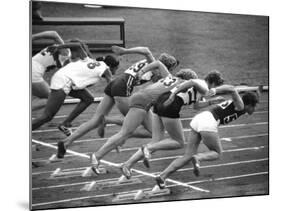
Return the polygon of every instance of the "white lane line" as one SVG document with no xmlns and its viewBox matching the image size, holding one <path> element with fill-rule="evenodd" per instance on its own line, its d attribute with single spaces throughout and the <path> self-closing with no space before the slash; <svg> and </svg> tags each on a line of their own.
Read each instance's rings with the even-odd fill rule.
<svg viewBox="0 0 281 211">
<path fill-rule="evenodd" d="M 239 175 L 224 177 L 216 178 L 205 180 L 197 181 L 186 183 L 184 183 L 189 185 L 193 184 L 199 184 L 208 182 L 219 181 L 234 179 L 241 178 L 257 176 L 265 175 L 269 173 L 267 172 L 255 172 L 257 173 Z M 112 197 L 113 195 L 113 193 L 109 194 L 105 194 L 92 196 L 88 196 L 76 198 L 72 198 L 61 200 L 47 202 L 32 204 L 32 208 L 34 207 L 47 205 L 54 204 L 64 203 L 74 201 L 89 199 L 105 197 Z M 124 194 L 132 192 L 133 191 L 127 191 L 125 192 L 121 192 L 117 194 Z M 168 187 L 172 187 L 177 186 L 176 184 L 174 185 L 166 186 Z"/>
<path fill-rule="evenodd" d="M 249 135 L 241 136 L 227 137 L 221 138 L 223 142 L 224 139 L 232 139 L 230 140 L 239 139 L 245 139 L 249 138 L 258 137 L 268 136 L 268 133 L 262 133 L 264 134 Z M 133 147 L 129 148 L 126 148 L 120 149 L 120 152 L 130 151 L 134 151 L 139 149 L 139 147 Z M 37 159 L 32 159 L 33 162 L 44 162 L 48 161 L 49 158 L 35 158 Z M 74 157 L 74 155 L 70 155 L 68 154 L 64 156 L 66 157 L 64 158 L 69 158 Z M 86 142 L 89 141 L 93 141 L 96 139 L 87 139 Z M 86 154 L 92 153 L 93 152 L 82 152 Z M 51 143 L 49 144 L 56 145 L 56 143 L 55 143 Z M 83 142 L 83 140 L 79 141 L 82 142 Z"/>
<path fill-rule="evenodd" d="M 229 137 L 224 137 L 225 140 L 225 138 L 236 139 L 248 138 L 262 136 L 266 136 L 269 134 L 267 133 L 262 133 L 264 134 L 252 135 L 241 136 Z M 75 141 L 75 143 L 94 142 L 99 141 L 103 141 L 109 139 L 107 138 L 95 138 L 93 139 L 84 139 Z M 125 148 L 120 150 L 121 152 L 124 151 L 128 151 L 138 149 L 137 147 L 134 147 L 130 148 Z M 58 143 L 56 142 L 52 142 L 49 144 L 53 144 L 54 145 Z"/>
<path fill-rule="evenodd" d="M 257 146 L 253 147 L 239 148 L 233 149 L 223 150 L 224 153 L 229 152 L 234 152 L 245 151 L 258 150 L 263 149 L 269 147 L 267 146 Z M 181 156 L 169 156 L 171 157 L 166 157 L 156 158 L 149 160 L 152 162 L 157 161 L 170 159 L 174 159 L 179 157 Z M 32 159 L 32 162 L 47 162 L 48 160 L 48 158 L 46 159 L 47 158 L 43 159 L 45 158 L 42 158 L 38 159 Z M 74 158 L 76 156 L 72 155 L 69 155 L 64 157 L 70 158 Z M 93 152 L 84 152 L 85 154 L 89 154 Z M 139 149 L 139 147 L 135 148 L 134 149 L 137 150 Z M 133 149 L 134 148 L 130 148 L 132 151 Z"/>
<path fill-rule="evenodd" d="M 191 188 L 192 189 L 204 192 L 210 192 L 207 190 L 203 189 L 193 186 L 187 185 L 178 181 L 169 179 L 169 182 Z M 67 152 L 74 155 L 81 157 L 86 158 L 90 160 L 90 156 L 82 153 L 80 153 L 67 149 Z M 50 144 L 49 144 L 39 141 L 32 139 L 32 142 L 48 147 L 57 149 L 57 147 Z M 137 173 L 151 177 L 155 177 L 155 175 L 143 171 L 137 170 L 132 168 L 131 170 Z M 117 167 L 120 165 L 118 164 L 104 160 L 100 160 L 100 164 L 101 163 L 111 166 Z"/>
<path fill-rule="evenodd" d="M 267 158 L 263 158 L 261 159 L 249 160 L 233 162 L 217 164 L 201 166 L 200 169 L 209 168 L 219 167 L 235 165 L 252 163 L 257 162 L 261 162 L 266 161 L 269 159 Z M 60 185 L 56 185 L 41 187 L 32 188 L 32 190 L 36 190 L 49 189 L 65 187 L 82 185 L 87 184 L 92 182 L 87 181 L 86 182 L 72 183 L 64 184 Z M 97 180 L 95 181 L 97 182 L 105 182 L 114 179 L 119 179 L 117 178 L 109 178 L 111 179 Z M 186 168 L 182 169 L 179 169 L 178 172 L 187 171 L 193 170 L 193 168 Z M 138 177 L 142 177 L 144 175 L 135 175 L 133 176 L 134 178 Z M 161 172 L 154 172 L 152 174 L 158 174 Z"/>
<path fill-rule="evenodd" d="M 35 130 L 31 132 L 35 134 L 37 133 L 48 132 L 53 132 L 58 131 L 56 132 L 60 131 L 56 128 L 51 128 L 51 129 Z M 180 120 L 185 121 L 193 120 L 191 119 L 194 117 L 187 117 L 185 118 L 180 118 Z M 268 113 L 268 111 L 264 111 L 260 112 L 255 112 L 253 115 L 261 113 Z M 117 126 L 114 124 L 107 124 L 107 126 Z M 73 127 L 70 129 L 74 129 L 73 130 L 77 129 L 77 127 Z"/>
<path fill-rule="evenodd" d="M 59 115 L 57 116 L 56 116 L 52 119 L 58 119 L 65 118 L 68 116 L 66 115 Z M 253 114 L 259 114 L 268 113 L 268 111 L 257 111 Z M 186 118 L 184 119 L 186 120 L 190 120 L 194 117 L 188 117 Z M 115 126 L 115 124 L 107 124 L 107 126 Z M 34 117 L 32 117 L 32 120 L 36 118 Z"/>
<path fill-rule="evenodd" d="M 226 138 L 234 139 L 246 139 L 255 137 L 259 137 L 268 136 L 268 133 L 264 133 L 264 134 L 251 135 L 239 136 L 232 137 L 228 137 Z M 129 148 L 125 148 L 120 150 L 121 152 L 128 151 L 134 151 L 139 149 L 139 147 L 133 147 Z M 47 158 L 42 158 L 32 159 L 33 162 L 47 162 L 49 158 L 49 157 Z M 64 156 L 66 157 L 64 158 L 68 158 L 75 157 L 75 156 L 70 154 L 70 155 L 68 154 Z M 87 154 L 91 153 L 93 152 L 84 152 L 82 153 Z M 50 144 L 54 145 L 57 143 L 52 143 Z M 225 138 L 221 138 L 224 139 L 225 139 Z"/>
</svg>

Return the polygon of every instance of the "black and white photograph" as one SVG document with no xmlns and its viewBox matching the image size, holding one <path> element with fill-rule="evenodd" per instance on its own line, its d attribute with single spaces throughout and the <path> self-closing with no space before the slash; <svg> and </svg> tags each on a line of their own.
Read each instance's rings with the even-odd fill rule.
<svg viewBox="0 0 281 211">
<path fill-rule="evenodd" d="M 29 73 L 30 97 L 30 171 L 30 210 L 37 210 L 143 204 L 243 197 L 265 196 L 269 195 L 269 131 L 269 68 L 269 15 L 228 13 L 204 11 L 138 7 L 90 3 L 45 1 L 29 1 L 29 39 L 30 45 L 29 54 L 30 68 Z"/>
</svg>

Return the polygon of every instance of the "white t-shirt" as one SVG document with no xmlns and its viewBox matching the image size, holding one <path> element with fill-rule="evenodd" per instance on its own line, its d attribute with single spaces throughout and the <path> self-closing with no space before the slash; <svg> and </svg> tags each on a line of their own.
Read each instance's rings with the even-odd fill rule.
<svg viewBox="0 0 281 211">
<path fill-rule="evenodd" d="M 83 60 L 79 60 L 75 62 L 71 62 L 62 68 L 57 72 L 60 76 L 64 76 L 68 78 L 72 81 L 73 85 L 72 89 L 83 89 L 90 85 L 92 85 L 96 83 L 101 80 L 101 77 L 108 68 L 109 68 L 104 62 L 95 60 L 90 58 L 87 58 Z"/>
</svg>

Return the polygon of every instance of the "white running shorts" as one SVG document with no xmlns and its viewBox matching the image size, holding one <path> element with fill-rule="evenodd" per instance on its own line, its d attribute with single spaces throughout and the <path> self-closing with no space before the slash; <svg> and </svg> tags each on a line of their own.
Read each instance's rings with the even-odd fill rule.
<svg viewBox="0 0 281 211">
<path fill-rule="evenodd" d="M 213 115 L 210 111 L 205 111 L 198 114 L 194 117 L 190 123 L 191 128 L 197 132 L 205 131 L 212 132 L 218 132 L 218 129 L 219 121 L 216 121 Z"/>
<path fill-rule="evenodd" d="M 72 89 L 73 84 L 71 80 L 70 78 L 69 80 L 69 78 L 62 74 L 59 73 L 61 72 L 56 72 L 53 77 L 52 76 L 50 88 L 54 90 L 64 89 L 62 90 L 64 91 L 66 95 L 68 95 Z"/>
</svg>

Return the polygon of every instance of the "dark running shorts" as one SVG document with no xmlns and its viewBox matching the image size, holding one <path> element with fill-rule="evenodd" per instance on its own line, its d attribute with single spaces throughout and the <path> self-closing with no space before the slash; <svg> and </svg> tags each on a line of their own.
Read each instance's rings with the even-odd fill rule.
<svg viewBox="0 0 281 211">
<path fill-rule="evenodd" d="M 174 118 L 180 118 L 180 114 L 181 108 L 184 103 L 182 99 L 178 96 L 175 97 L 175 99 L 169 106 L 165 107 L 164 108 L 163 104 L 169 97 L 171 93 L 172 92 L 168 92 L 161 95 L 160 96 L 157 100 L 153 107 L 153 112 L 159 116 L 161 117 Z"/>
<path fill-rule="evenodd" d="M 135 81 L 135 78 L 132 76 L 128 74 L 122 74 L 109 83 L 105 88 L 104 91 L 105 94 L 113 98 L 116 96 L 125 97 L 130 97 L 133 90 Z"/>
<path fill-rule="evenodd" d="M 134 94 L 130 97 L 129 103 L 129 107 L 132 108 L 138 108 L 143 109 L 148 112 L 153 105 L 153 101 L 151 100 L 151 96 L 149 94 L 142 92 L 138 92 Z"/>
</svg>

